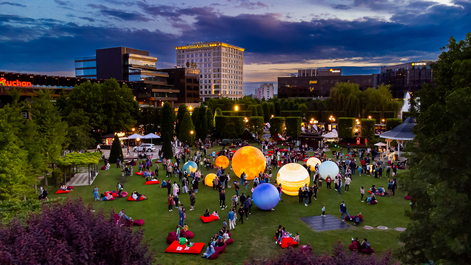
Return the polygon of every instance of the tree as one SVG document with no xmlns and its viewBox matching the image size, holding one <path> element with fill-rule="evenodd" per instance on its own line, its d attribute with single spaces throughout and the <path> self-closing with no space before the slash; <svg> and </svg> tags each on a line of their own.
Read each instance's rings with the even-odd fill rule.
<svg viewBox="0 0 471 265">
<path fill-rule="evenodd" d="M 191 114 L 192 121 L 195 126 L 197 126 L 199 119 L 199 110 L 202 108 L 200 107 L 196 107 L 193 109 L 192 116 Z"/>
<path fill-rule="evenodd" d="M 286 135 L 294 138 L 297 139 L 297 138 L 301 133 L 301 126 L 302 118 L 300 117 L 286 117 L 285 124 L 286 122 Z"/>
<path fill-rule="evenodd" d="M 273 103 L 269 103 L 269 118 L 270 118 L 276 114 L 275 109 L 275 105 Z"/>
<path fill-rule="evenodd" d="M 375 120 L 373 119 L 361 119 L 361 137 L 371 140 L 372 139 L 374 139 L 375 135 Z"/>
<path fill-rule="evenodd" d="M 284 100 L 281 107 L 281 111 L 289 111 L 290 109 L 290 100 Z"/>
<path fill-rule="evenodd" d="M 282 134 L 284 130 L 285 121 L 285 117 L 274 117 L 270 119 L 270 132 L 271 136 L 276 136 L 274 135 Z"/>
<path fill-rule="evenodd" d="M 180 129 L 180 127 L 182 123 L 184 117 L 186 112 L 188 112 L 186 104 L 184 104 L 184 103 L 180 105 L 177 112 L 176 121 L 175 133 L 178 135 L 179 135 Z"/>
<path fill-rule="evenodd" d="M 275 116 L 280 116 L 281 114 L 281 106 L 279 101 L 276 101 L 274 104 L 275 112 Z"/>
<path fill-rule="evenodd" d="M 260 139 L 260 137 L 263 133 L 264 126 L 264 122 L 263 117 L 257 116 L 253 116 L 249 118 L 248 125 L 249 132 L 250 132 L 256 135 L 257 138 Z"/>
<path fill-rule="evenodd" d="M 471 33 L 468 33 L 465 39 L 458 42 L 452 37 L 446 48 L 442 48 L 442 52 L 436 63 L 432 64 L 435 86 L 429 85 L 424 85 L 418 94 L 420 101 L 420 111 L 416 119 L 417 123 L 413 130 L 416 136 L 412 143 L 406 147 L 411 153 L 408 162 L 409 172 L 400 175 L 401 187 L 412 199 L 413 207 L 411 211 L 406 213 L 410 219 L 407 230 L 399 235 L 400 240 L 404 243 L 398 255 L 403 263 L 408 264 L 427 262 L 431 260 L 438 264 L 467 264 L 471 257 L 471 229 L 468 224 L 471 217 L 471 201 L 469 195 L 471 180 L 469 172 L 469 153 L 467 147 L 471 145 L 471 140 L 468 136 L 470 131 L 469 120 L 471 93 L 471 44 Z"/>
<path fill-rule="evenodd" d="M 270 117 L 269 104 L 267 102 L 263 102 L 262 104 L 263 114 L 264 122 L 268 122 Z"/>
<path fill-rule="evenodd" d="M 333 101 L 334 111 L 345 111 L 348 116 L 353 117 L 358 117 L 361 112 L 361 95 L 362 93 L 359 88 L 358 84 L 347 82 L 337 82 L 335 87 L 331 89 L 330 93 L 330 97 Z"/>
<path fill-rule="evenodd" d="M 165 102 L 163 108 L 162 107 L 161 124 L 161 134 L 162 146 L 162 150 L 164 154 L 164 157 L 168 159 L 173 157 L 173 152 L 171 143 L 173 139 L 174 133 L 174 129 L 175 113 L 172 107 L 169 102 Z"/>
<path fill-rule="evenodd" d="M 125 159 L 123 159 L 123 154 L 121 144 L 118 136 L 116 135 L 115 134 L 113 141 L 110 152 L 109 158 L 109 162 L 112 163 L 116 163 L 118 158 L 119 158 L 121 162 Z"/>
<path fill-rule="evenodd" d="M 190 115 L 187 111 L 183 117 L 180 129 L 179 137 L 178 137 L 181 142 L 190 144 L 194 142 L 194 139 L 195 129 L 191 119 Z"/>
<path fill-rule="evenodd" d="M 69 150 L 78 151 L 85 150 L 95 143 L 95 140 L 90 136 L 90 132 L 92 128 L 89 124 L 88 118 L 82 109 L 78 109 L 77 111 L 69 113 L 69 114 L 65 119 L 68 125 L 68 133 L 67 142 Z"/>
<path fill-rule="evenodd" d="M 308 108 L 305 103 L 300 104 L 298 105 L 298 109 L 296 110 L 300 111 L 302 116 L 304 116 L 308 110 Z"/>
<path fill-rule="evenodd" d="M 0 264 L 130 264 L 154 264 L 154 253 L 150 251 L 149 242 L 144 242 L 144 231 L 139 229 L 135 231 L 124 225 L 126 221 L 123 217 L 117 224 L 114 211 L 105 214 L 102 208 L 96 214 L 91 205 L 85 206 L 81 200 L 67 201 L 43 206 L 42 212 L 38 214 L 31 214 L 25 219 L 26 226 L 15 218 L 6 225 L 0 227 L 0 242 L 2 246 L 0 258 Z"/>
<path fill-rule="evenodd" d="M 340 138 L 347 139 L 351 139 L 355 137 L 355 118 L 347 117 L 341 117 L 339 118 L 338 119 L 338 137 Z"/>
<path fill-rule="evenodd" d="M 259 116 L 258 114 L 258 110 L 256 105 L 249 105 L 247 111 L 250 115 L 251 116 Z"/>
<path fill-rule="evenodd" d="M 393 129 L 399 125 L 403 123 L 402 119 L 394 118 L 389 118 L 391 119 L 386 119 L 386 130 L 388 131 Z"/>
<path fill-rule="evenodd" d="M 201 106 L 198 112 L 198 122 L 196 125 L 196 137 L 197 139 L 201 139 L 203 141 L 205 140 L 208 134 L 208 128 L 207 121 L 206 108 Z"/>
<path fill-rule="evenodd" d="M 211 134 L 214 128 L 214 117 L 213 112 L 209 107 L 206 111 L 207 123 L 208 129 Z"/>
<path fill-rule="evenodd" d="M 257 104 L 259 105 L 256 105 L 257 111 L 257 116 L 264 117 L 264 112 L 261 104 Z"/>
<path fill-rule="evenodd" d="M 216 108 L 215 112 L 214 113 L 213 121 L 213 125 L 216 129 L 217 124 L 216 123 L 216 117 L 218 116 L 222 116 L 223 114 L 222 115 L 222 110 L 220 108 Z"/>
</svg>

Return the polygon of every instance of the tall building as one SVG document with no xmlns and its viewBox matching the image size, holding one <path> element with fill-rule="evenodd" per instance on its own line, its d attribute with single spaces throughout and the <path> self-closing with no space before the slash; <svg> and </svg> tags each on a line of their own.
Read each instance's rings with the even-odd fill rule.
<svg viewBox="0 0 471 265">
<path fill-rule="evenodd" d="M 177 67 L 194 67 L 200 70 L 200 85 L 199 90 L 201 99 L 205 101 L 211 98 L 219 98 L 226 97 L 234 99 L 243 97 L 243 57 L 244 49 L 239 47 L 221 42 L 215 41 L 214 42 L 196 43 L 183 46 L 179 46 L 175 47 L 176 51 L 176 57 Z"/>
<path fill-rule="evenodd" d="M 381 71 L 379 75 L 379 84 L 390 85 L 391 92 L 394 98 L 403 98 L 406 92 L 415 92 L 419 90 L 424 83 L 432 83 L 433 74 L 433 70 L 431 69 L 431 65 L 434 61 L 420 61 L 418 62 L 413 62 L 389 66 L 381 67 Z"/>
<path fill-rule="evenodd" d="M 261 88 L 256 88 L 255 91 L 253 98 L 258 98 L 259 100 L 266 99 L 272 99 L 274 96 L 274 88 L 273 83 L 267 84 L 269 83 L 264 83 L 259 87 Z"/>
<path fill-rule="evenodd" d="M 161 106 L 165 101 L 169 101 L 173 105 L 177 101 L 180 91 L 174 88 L 172 84 L 168 82 L 169 76 L 167 72 L 160 71 L 156 69 L 157 57 L 150 56 L 148 51 L 141 50 L 124 47 L 116 47 L 112 48 L 97 49 L 95 57 L 83 57 L 75 59 L 75 69 L 76 77 L 99 79 L 105 79 L 114 78 L 118 81 L 130 81 L 131 88 L 136 98 L 140 105 L 153 106 Z"/>
<path fill-rule="evenodd" d="M 200 76 L 200 70 L 193 68 L 172 68 L 168 69 L 159 69 L 159 71 L 165 72 L 169 74 L 168 82 L 173 85 L 175 89 L 179 90 L 178 98 L 176 102 L 178 106 L 184 102 L 187 106 L 198 106 L 200 102 L 199 84 Z"/>
</svg>

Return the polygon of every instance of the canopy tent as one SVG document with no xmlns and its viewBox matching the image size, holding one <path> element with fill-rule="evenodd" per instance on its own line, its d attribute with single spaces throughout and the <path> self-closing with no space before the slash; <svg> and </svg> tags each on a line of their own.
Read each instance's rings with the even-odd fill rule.
<svg viewBox="0 0 471 265">
<path fill-rule="evenodd" d="M 389 151 L 389 144 L 392 140 L 396 140 L 397 142 L 401 144 L 405 141 L 409 141 L 415 139 L 415 135 L 411 132 L 413 128 L 416 124 L 415 118 L 409 117 L 401 124 L 397 126 L 391 130 L 383 133 L 379 137 L 382 138 L 386 139 L 387 143 L 387 148 Z M 398 144 L 398 156 L 400 153 L 400 148 Z"/>
<path fill-rule="evenodd" d="M 382 142 L 379 142 L 373 145 L 378 146 L 382 147 L 380 146 L 386 146 L 388 145 Z"/>
<path fill-rule="evenodd" d="M 150 133 L 148 134 L 143 136 L 142 139 L 151 139 L 151 143 L 152 143 L 152 139 L 160 139 L 161 137 L 157 135 L 154 134 L 154 133 Z"/>
<path fill-rule="evenodd" d="M 141 138 L 145 137 L 141 135 L 135 133 L 135 134 L 128 136 L 128 139 L 133 139 Z"/>
<path fill-rule="evenodd" d="M 333 129 L 332 131 L 324 135 L 322 135 L 322 137 L 327 138 L 338 138 L 338 134 L 336 129 Z"/>
<path fill-rule="evenodd" d="M 121 140 L 127 140 L 129 138 L 127 137 L 119 137 L 119 140 L 123 141 Z"/>
</svg>

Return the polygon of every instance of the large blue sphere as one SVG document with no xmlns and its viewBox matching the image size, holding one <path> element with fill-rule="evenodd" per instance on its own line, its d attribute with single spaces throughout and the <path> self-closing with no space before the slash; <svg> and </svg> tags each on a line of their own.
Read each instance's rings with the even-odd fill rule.
<svg viewBox="0 0 471 265">
<path fill-rule="evenodd" d="M 183 167 L 183 171 L 186 171 L 189 175 L 190 173 L 194 173 L 196 172 L 198 168 L 197 164 L 193 161 L 189 161 L 185 163 Z"/>
<path fill-rule="evenodd" d="M 252 195 L 254 204 L 259 208 L 263 210 L 270 210 L 276 206 L 278 204 L 279 200 L 279 193 L 277 189 L 274 185 L 267 183 L 262 183 L 255 188 Z"/>
</svg>

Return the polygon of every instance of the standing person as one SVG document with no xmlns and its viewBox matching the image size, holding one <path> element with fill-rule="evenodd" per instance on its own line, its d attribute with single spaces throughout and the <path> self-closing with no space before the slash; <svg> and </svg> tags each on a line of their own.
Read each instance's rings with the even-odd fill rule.
<svg viewBox="0 0 471 265">
<path fill-rule="evenodd" d="M 185 218 L 184 209 L 183 205 L 180 205 L 179 209 L 178 207 L 179 211 L 179 226 L 182 227 L 184 226 L 184 220 Z"/>
<path fill-rule="evenodd" d="M 279 199 L 282 203 L 283 202 L 282 197 L 282 184 L 280 183 L 277 188 L 279 193 Z"/>
<path fill-rule="evenodd" d="M 243 207 L 244 203 L 246 199 L 246 197 L 244 193 L 243 192 L 239 199 L 241 207 Z"/>
<path fill-rule="evenodd" d="M 168 195 L 168 208 L 169 212 L 173 211 L 172 207 L 174 202 L 173 197 L 172 199 L 172 195 Z M 179 223 L 180 225 L 180 220 Z M 179 210 L 180 212 L 180 209 Z"/>
<path fill-rule="evenodd" d="M 93 191 L 95 201 L 100 200 L 99 197 L 99 190 L 97 186 L 96 186 Z M 43 190 L 43 189 L 41 186 L 41 190 Z"/>
<path fill-rule="evenodd" d="M 322 209 L 321 208 L 322 212 L 321 216 L 325 218 L 325 204 L 323 204 Z"/>
<path fill-rule="evenodd" d="M 235 229 L 235 224 L 234 226 L 235 221 L 234 216 L 234 208 L 231 208 L 228 214 L 228 217 L 227 218 L 229 222 L 229 230 Z"/>
<path fill-rule="evenodd" d="M 240 217 L 239 222 L 241 222 L 242 225 L 243 223 L 243 217 L 245 212 L 242 206 L 240 207 L 239 208 L 238 213 Z"/>
<path fill-rule="evenodd" d="M 314 184 L 314 186 L 312 188 L 313 193 L 315 201 L 316 199 L 317 201 L 317 195 L 318 189 L 317 184 Z"/>
<path fill-rule="evenodd" d="M 305 206 L 309 206 L 308 205 L 307 202 L 308 204 L 309 192 L 309 188 L 306 183 L 305 186 L 303 188 L 303 194 L 305 205 Z"/>
<path fill-rule="evenodd" d="M 194 210 L 196 198 L 195 200 L 195 193 L 191 193 L 190 198 L 190 202 L 191 206 L 190 211 Z"/>
<path fill-rule="evenodd" d="M 364 202 L 363 198 L 365 193 L 364 187 L 362 185 L 360 189 L 361 195 L 361 202 Z"/>
<path fill-rule="evenodd" d="M 341 195 L 342 185 L 342 180 L 341 176 L 338 176 L 338 181 L 339 185 L 338 187 L 339 197 Z"/>
<path fill-rule="evenodd" d="M 236 193 L 237 198 L 239 195 L 239 189 L 240 189 L 238 184 L 237 181 L 234 181 L 234 186 Z"/>
<path fill-rule="evenodd" d="M 171 181 L 168 181 L 167 183 L 167 187 L 168 195 L 172 194 L 171 193 L 171 187 L 172 189 Z"/>
<path fill-rule="evenodd" d="M 98 143 L 96 148 L 98 149 L 95 151 L 100 152 L 101 152 L 101 149 L 99 144 Z"/>
<path fill-rule="evenodd" d="M 157 178 L 159 174 L 159 166 L 157 162 L 155 168 L 155 169 L 154 173 L 155 171 L 155 177 Z"/>
<path fill-rule="evenodd" d="M 393 180 L 393 187 L 392 188 L 393 196 L 395 196 L 395 191 L 397 188 L 397 182 L 395 177 Z"/>
<path fill-rule="evenodd" d="M 299 201 L 297 202 L 301 203 L 303 202 L 303 198 L 304 196 L 302 188 L 300 187 L 298 191 L 298 195 Z"/>
<path fill-rule="evenodd" d="M 120 183 L 119 182 L 117 183 L 118 197 L 121 197 L 121 193 L 123 190 L 124 186 Z"/>
<path fill-rule="evenodd" d="M 328 175 L 326 179 L 327 190 L 328 189 L 330 192 L 331 188 L 331 183 L 332 181 L 330 175 Z"/>
<path fill-rule="evenodd" d="M 246 215 L 248 214 L 251 215 L 251 214 L 252 198 L 249 196 L 247 196 L 246 202 L 248 202 L 248 206 L 247 210 Z"/>
<path fill-rule="evenodd" d="M 193 179 L 193 188 L 196 194 L 198 191 L 199 181 L 199 177 L 195 176 Z"/>
<path fill-rule="evenodd" d="M 393 188 L 393 181 L 391 180 L 389 180 L 388 185 L 388 197 L 392 197 L 391 196 Z"/>
<path fill-rule="evenodd" d="M 345 192 L 348 192 L 349 191 L 349 187 L 351 182 L 351 178 L 347 175 L 347 176 L 345 180 Z"/>
<path fill-rule="evenodd" d="M 314 186 L 313 186 L 309 188 L 308 194 L 309 198 L 309 202 L 307 203 L 311 204 L 312 200 L 313 190 Z"/>
<path fill-rule="evenodd" d="M 226 200 L 225 194 L 225 190 L 223 189 L 222 188 L 219 194 L 220 206 L 223 211 L 226 208 L 228 207 L 225 205 L 225 198 Z"/>
<path fill-rule="evenodd" d="M 232 208 L 235 209 L 236 209 L 238 203 L 236 202 L 238 202 L 237 199 L 238 199 L 237 196 L 238 195 L 233 195 L 231 202 L 232 200 Z"/>
<path fill-rule="evenodd" d="M 342 203 L 340 205 L 340 209 L 342 220 L 343 221 L 345 221 L 345 215 L 346 213 L 349 218 L 350 220 L 351 218 L 348 212 L 345 204 L 343 200 Z"/>
</svg>

